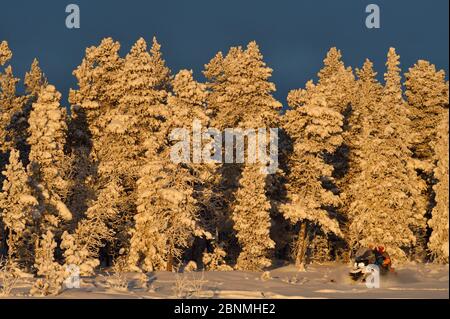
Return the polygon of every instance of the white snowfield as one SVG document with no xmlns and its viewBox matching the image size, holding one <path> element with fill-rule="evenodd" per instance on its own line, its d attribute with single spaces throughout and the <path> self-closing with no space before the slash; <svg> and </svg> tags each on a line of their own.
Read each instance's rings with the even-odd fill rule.
<svg viewBox="0 0 450 319">
<path fill-rule="evenodd" d="M 274 299 L 279 298 L 299 299 L 312 298 L 418 298 L 449 299 L 449 270 L 448 265 L 421 264 L 417 265 L 407 265 L 396 268 L 396 273 L 381 277 L 380 288 L 367 288 L 364 283 L 353 283 L 348 276 L 349 265 L 331 265 L 312 265 L 302 272 L 297 271 L 294 266 L 285 266 L 270 271 L 270 277 L 263 273 L 239 271 L 221 272 L 187 272 L 178 274 L 167 272 L 156 272 L 147 274 L 147 282 L 140 280 L 136 273 L 127 273 L 120 277 L 110 276 L 103 274 L 93 277 L 83 277 L 80 288 L 65 289 L 57 296 L 50 296 L 45 298 L 92 298 L 96 299 L 111 298 L 213 298 L 228 298 L 235 299 L 258 298 Z M 34 278 L 22 278 L 8 298 L 30 298 L 28 293 Z M 119 284 L 126 277 L 126 285 Z"/>
</svg>

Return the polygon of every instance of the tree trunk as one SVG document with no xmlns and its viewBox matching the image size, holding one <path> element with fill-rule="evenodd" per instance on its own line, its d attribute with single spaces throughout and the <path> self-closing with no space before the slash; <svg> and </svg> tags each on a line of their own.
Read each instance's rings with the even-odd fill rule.
<svg viewBox="0 0 450 319">
<path fill-rule="evenodd" d="M 297 243 L 295 266 L 302 270 L 304 266 L 304 256 L 305 256 L 308 245 L 307 221 L 303 221 L 301 225 L 299 233 Z"/>
<path fill-rule="evenodd" d="M 8 235 L 6 239 L 7 251 L 8 256 L 8 260 L 11 261 L 13 260 L 13 254 L 15 249 L 14 245 L 12 229 L 10 227 L 8 230 Z"/>
<path fill-rule="evenodd" d="M 169 272 L 172 272 L 173 266 L 173 253 L 172 255 L 173 248 L 172 250 L 173 246 L 174 245 L 170 245 L 170 250 L 168 251 L 170 251 L 168 255 L 167 264 L 166 270 Z"/>
</svg>

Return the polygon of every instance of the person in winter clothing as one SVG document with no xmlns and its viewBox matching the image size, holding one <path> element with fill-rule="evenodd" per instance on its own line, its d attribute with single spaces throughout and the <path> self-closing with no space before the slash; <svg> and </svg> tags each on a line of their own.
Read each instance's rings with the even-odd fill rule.
<svg viewBox="0 0 450 319">
<path fill-rule="evenodd" d="M 361 248 L 356 252 L 355 257 L 355 262 L 358 264 L 363 262 L 366 266 L 370 264 L 374 264 L 380 267 L 380 271 L 384 272 L 393 271 L 392 265 L 392 261 L 389 255 L 383 246 L 375 245 L 371 245 L 367 248 Z"/>
</svg>

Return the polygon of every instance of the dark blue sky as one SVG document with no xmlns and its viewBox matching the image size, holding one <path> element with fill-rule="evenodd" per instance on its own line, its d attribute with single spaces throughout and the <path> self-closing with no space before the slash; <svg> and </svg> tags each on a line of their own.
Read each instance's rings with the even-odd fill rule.
<svg viewBox="0 0 450 319">
<path fill-rule="evenodd" d="M 305 1 L 295 0 L 229 0 L 225 1 L 205 0 L 182 0 L 160 1 L 128 0 L 119 1 L 107 0 L 52 0 L 43 1 L 7 0 L 0 3 L 0 40 L 7 40 L 14 54 L 12 64 L 16 74 L 22 78 L 36 56 L 50 81 L 66 96 L 70 87 L 75 87 L 75 80 L 71 73 L 81 61 L 86 47 L 98 44 L 103 37 L 111 36 L 122 44 L 122 55 L 126 54 L 132 44 L 141 36 L 150 41 L 155 34 L 160 42 L 167 62 L 174 73 L 183 68 L 193 69 L 197 79 L 203 80 L 201 73 L 204 65 L 219 51 L 227 51 L 230 46 L 243 45 L 252 40 L 257 40 L 268 65 L 274 69 L 272 80 L 277 84 L 277 98 L 284 103 L 289 90 L 303 86 L 308 79 L 314 78 L 321 67 L 324 55 L 331 46 L 336 46 L 342 50 L 346 64 L 359 68 L 367 56 L 373 60 L 382 77 L 386 52 L 393 45 L 401 56 L 402 67 L 404 71 L 418 59 L 426 59 L 448 72 L 449 0 L 418 1 L 404 0 L 348 0 L 344 1 L 328 0 Z M 79 4 L 81 12 L 81 29 L 71 29 L 65 28 L 65 6 L 71 3 Z M 366 17 L 365 8 L 370 3 L 378 4 L 381 9 L 381 29 L 367 29 L 364 22 Z"/>
</svg>

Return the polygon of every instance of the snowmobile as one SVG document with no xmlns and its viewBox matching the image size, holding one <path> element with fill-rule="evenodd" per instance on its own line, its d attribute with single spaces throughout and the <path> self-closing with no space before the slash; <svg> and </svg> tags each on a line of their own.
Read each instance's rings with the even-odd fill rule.
<svg viewBox="0 0 450 319">
<path fill-rule="evenodd" d="M 359 248 L 355 255 L 353 267 L 349 273 L 350 277 L 355 281 L 360 281 L 364 282 L 367 277 L 372 271 L 366 266 L 370 265 L 374 265 L 379 266 L 380 274 L 383 275 L 391 271 L 391 260 L 389 256 L 382 246 L 380 246 L 373 248 Z"/>
</svg>

